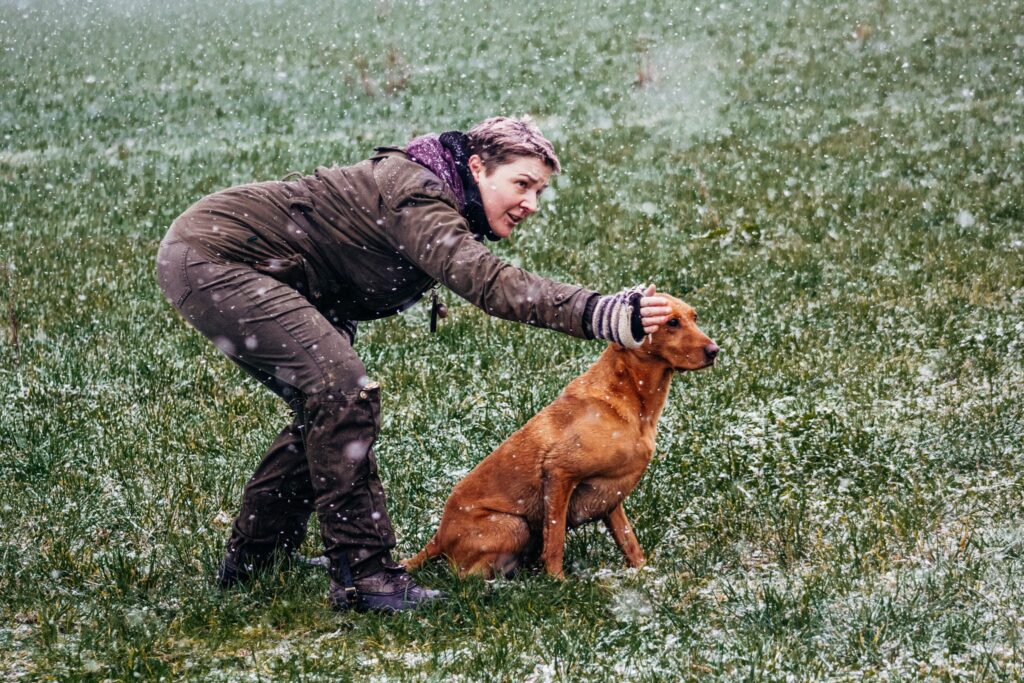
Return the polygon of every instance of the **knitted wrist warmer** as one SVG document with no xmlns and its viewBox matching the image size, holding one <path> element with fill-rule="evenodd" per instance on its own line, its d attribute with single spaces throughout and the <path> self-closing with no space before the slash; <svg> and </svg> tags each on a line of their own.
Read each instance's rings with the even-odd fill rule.
<svg viewBox="0 0 1024 683">
<path fill-rule="evenodd" d="M 593 337 L 617 343 L 627 348 L 638 348 L 642 343 L 644 336 L 642 321 L 640 314 L 640 301 L 642 297 L 643 287 L 639 286 L 624 290 L 616 294 L 600 297 L 596 303 L 589 323 Z"/>
</svg>

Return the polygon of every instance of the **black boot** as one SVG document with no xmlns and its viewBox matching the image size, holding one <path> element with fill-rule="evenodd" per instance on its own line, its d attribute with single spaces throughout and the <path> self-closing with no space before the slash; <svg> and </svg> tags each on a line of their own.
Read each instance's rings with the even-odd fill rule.
<svg viewBox="0 0 1024 683">
<path fill-rule="evenodd" d="M 424 588 L 416 584 L 402 566 L 385 566 L 381 571 L 353 581 L 354 586 L 348 587 L 332 578 L 330 585 L 328 600 L 332 608 L 339 611 L 354 609 L 360 612 L 371 611 L 383 613 L 392 613 L 416 609 L 429 603 L 445 599 L 447 597 L 443 592 Z"/>
<path fill-rule="evenodd" d="M 266 556 L 248 556 L 243 560 L 229 553 L 225 554 L 218 568 L 215 579 L 216 586 L 223 591 L 238 585 L 246 583 L 259 573 L 278 563 L 282 569 L 288 569 L 295 565 L 304 564 L 313 564 L 294 551 L 286 548 L 278 548 Z"/>
<path fill-rule="evenodd" d="M 252 561 L 237 561 L 227 554 L 223 558 L 216 573 L 215 582 L 217 587 L 222 590 L 226 590 L 240 584 L 246 583 L 255 574 L 270 564 L 270 560 Z"/>
</svg>

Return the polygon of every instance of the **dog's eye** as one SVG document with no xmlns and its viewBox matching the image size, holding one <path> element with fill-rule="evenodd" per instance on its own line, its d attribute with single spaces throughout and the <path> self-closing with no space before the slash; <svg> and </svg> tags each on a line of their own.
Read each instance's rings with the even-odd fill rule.
<svg viewBox="0 0 1024 683">
<path fill-rule="evenodd" d="M 679 327 L 680 323 L 679 319 L 677 318 L 672 318 L 666 323 L 670 327 Z"/>
</svg>

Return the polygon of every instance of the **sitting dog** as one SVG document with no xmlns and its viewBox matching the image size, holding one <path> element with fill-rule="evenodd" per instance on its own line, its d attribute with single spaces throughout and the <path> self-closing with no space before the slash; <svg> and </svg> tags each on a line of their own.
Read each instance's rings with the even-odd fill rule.
<svg viewBox="0 0 1024 683">
<path fill-rule="evenodd" d="M 456 485 L 446 504 L 438 530 L 422 551 L 404 563 L 410 570 L 439 555 L 446 556 L 462 576 L 470 574 L 491 578 L 496 574 L 506 575 L 540 555 L 547 573 L 562 579 L 566 529 L 601 519 L 632 567 L 641 567 L 646 559 L 624 512 L 623 502 L 641 478 L 654 453 L 656 428 L 674 372 L 702 369 L 713 365 L 720 348 L 696 326 L 696 312 L 681 300 L 666 296 L 671 301 L 671 317 L 636 350 L 612 344 L 584 374 L 572 381 L 555 401 L 543 409 L 480 463 Z"/>
</svg>

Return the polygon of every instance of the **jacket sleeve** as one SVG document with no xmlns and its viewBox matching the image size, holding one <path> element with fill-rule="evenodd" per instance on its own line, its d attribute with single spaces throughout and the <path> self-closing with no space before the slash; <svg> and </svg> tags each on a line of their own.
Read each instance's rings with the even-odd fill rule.
<svg viewBox="0 0 1024 683">
<path fill-rule="evenodd" d="M 466 221 L 453 206 L 429 188 L 408 196 L 394 206 L 393 223 L 389 232 L 394 246 L 411 263 L 461 297 L 493 316 L 555 330 L 581 338 L 589 338 L 584 328 L 584 314 L 588 301 L 598 293 L 581 287 L 555 282 L 511 265 L 494 256 L 483 244 L 475 239 Z"/>
</svg>

